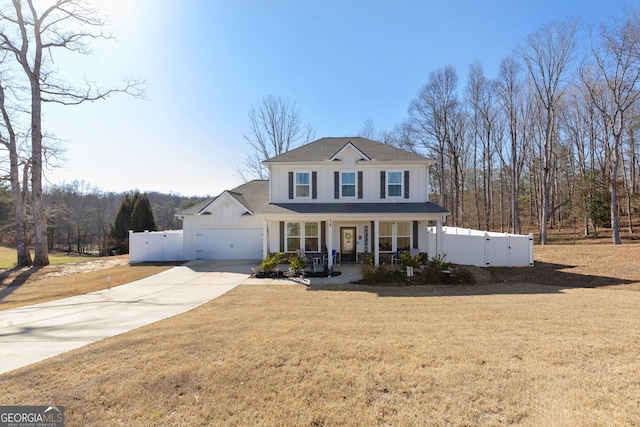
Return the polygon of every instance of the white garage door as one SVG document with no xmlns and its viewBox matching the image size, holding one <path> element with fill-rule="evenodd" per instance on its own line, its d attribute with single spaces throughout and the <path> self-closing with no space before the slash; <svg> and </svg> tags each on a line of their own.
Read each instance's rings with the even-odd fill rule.
<svg viewBox="0 0 640 427">
<path fill-rule="evenodd" d="M 222 229 L 206 229 L 196 229 L 196 259 L 262 259 L 262 228 Z"/>
</svg>

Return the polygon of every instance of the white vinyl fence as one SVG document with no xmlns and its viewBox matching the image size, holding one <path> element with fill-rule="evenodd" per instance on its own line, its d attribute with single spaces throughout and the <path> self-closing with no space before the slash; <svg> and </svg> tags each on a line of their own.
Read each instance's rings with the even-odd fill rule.
<svg viewBox="0 0 640 427">
<path fill-rule="evenodd" d="M 146 231 L 144 232 L 129 232 L 129 263 L 135 263 L 151 261 L 157 262 L 168 261 L 184 261 L 183 250 L 183 230 L 171 230 L 173 231 L 153 232 Z"/>
<path fill-rule="evenodd" d="M 441 241 L 443 248 L 437 248 L 436 227 L 430 227 L 429 240 L 430 258 L 432 250 L 436 250 L 442 254 L 446 254 L 445 260 L 457 264 L 484 267 L 521 267 L 534 265 L 533 246 L 533 236 L 481 231 L 477 230 L 454 227 L 442 227 L 443 233 Z"/>
</svg>

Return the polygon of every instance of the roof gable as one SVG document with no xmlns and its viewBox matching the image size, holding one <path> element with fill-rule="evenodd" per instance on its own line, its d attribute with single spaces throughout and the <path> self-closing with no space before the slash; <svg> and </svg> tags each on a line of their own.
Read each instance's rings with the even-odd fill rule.
<svg viewBox="0 0 640 427">
<path fill-rule="evenodd" d="M 369 159 L 373 161 L 404 162 L 417 162 L 428 163 L 433 161 L 423 156 L 396 147 L 360 137 L 328 137 L 311 142 L 266 160 L 262 163 L 268 164 L 287 163 L 326 162 L 339 157 L 339 153 L 344 149 L 351 148 L 362 154 L 364 159 Z"/>
<path fill-rule="evenodd" d="M 372 159 L 370 158 L 356 147 L 350 140 L 348 143 L 344 145 L 341 149 L 330 158 L 328 160 L 332 161 L 341 160 L 343 155 L 351 150 L 353 152 L 363 160 L 371 161 Z"/>
<path fill-rule="evenodd" d="M 268 181 L 264 180 L 252 180 L 231 190 L 226 190 L 217 196 L 206 200 L 198 204 L 177 213 L 178 216 L 197 215 L 207 215 L 213 207 L 222 201 L 231 199 L 246 209 L 248 213 L 252 214 L 258 210 L 263 204 L 268 203 L 268 197 L 269 193 L 268 186 Z"/>
</svg>

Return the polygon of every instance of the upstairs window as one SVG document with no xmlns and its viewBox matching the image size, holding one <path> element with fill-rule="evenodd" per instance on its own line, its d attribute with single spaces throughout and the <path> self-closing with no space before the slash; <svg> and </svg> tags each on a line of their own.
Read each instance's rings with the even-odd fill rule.
<svg viewBox="0 0 640 427">
<path fill-rule="evenodd" d="M 310 176 L 309 172 L 295 172 L 295 198 L 306 198 L 310 197 Z"/>
<path fill-rule="evenodd" d="M 402 172 L 387 172 L 387 197 L 402 197 Z"/>
<path fill-rule="evenodd" d="M 341 172 L 341 193 L 342 197 L 356 197 L 356 172 Z"/>
</svg>

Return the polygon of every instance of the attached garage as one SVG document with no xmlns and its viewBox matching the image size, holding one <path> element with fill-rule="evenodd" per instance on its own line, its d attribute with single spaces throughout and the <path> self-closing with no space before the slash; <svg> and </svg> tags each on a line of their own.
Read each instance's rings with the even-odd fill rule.
<svg viewBox="0 0 640 427">
<path fill-rule="evenodd" d="M 263 234 L 262 228 L 195 228 L 195 239 L 196 259 L 253 259 L 257 260 L 263 258 L 262 250 Z"/>
</svg>

